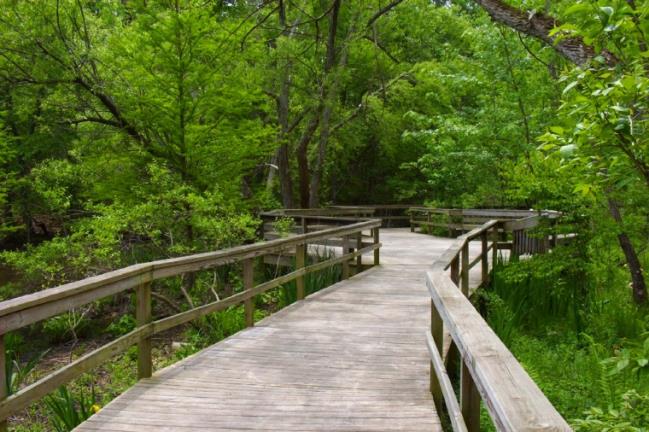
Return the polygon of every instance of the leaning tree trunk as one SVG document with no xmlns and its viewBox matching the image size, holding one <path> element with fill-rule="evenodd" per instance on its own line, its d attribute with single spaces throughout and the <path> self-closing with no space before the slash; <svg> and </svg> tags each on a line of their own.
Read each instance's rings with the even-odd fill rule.
<svg viewBox="0 0 649 432">
<path fill-rule="evenodd" d="M 625 256 L 631 277 L 631 285 L 634 299 L 636 303 L 641 304 L 647 302 L 647 289 L 641 264 L 635 249 L 628 235 L 624 231 L 620 231 L 617 235 L 619 244 Z M 623 222 L 618 203 L 614 199 L 609 196 L 608 201 L 609 212 L 617 225 L 621 227 Z"/>
<path fill-rule="evenodd" d="M 594 49 L 578 37 L 566 38 L 558 41 L 550 33 L 553 28 L 560 24 L 553 18 L 544 14 L 532 13 L 515 8 L 505 3 L 501 0 L 474 0 L 486 10 L 493 20 L 529 36 L 534 37 L 544 42 L 573 63 L 577 65 L 583 65 L 596 55 Z M 628 235 L 623 229 L 623 220 L 617 203 L 606 191 L 609 211 L 614 221 L 619 228 L 618 241 L 623 252 L 630 274 L 634 300 L 639 304 L 647 302 L 647 291 L 642 268 L 636 251 Z M 600 54 L 611 64 L 618 62 L 614 55 L 608 51 L 604 50 Z"/>
<path fill-rule="evenodd" d="M 558 40 L 556 36 L 550 34 L 551 30 L 560 24 L 551 16 L 538 12 L 524 11 L 509 5 L 501 0 L 475 0 L 491 17 L 495 21 L 525 34 L 536 38 L 544 42 L 570 61 L 578 65 L 586 64 L 596 53 L 592 47 L 584 43 L 583 39 L 579 37 L 571 37 Z M 612 63 L 616 61 L 615 57 L 609 52 L 604 50 L 601 55 Z"/>
</svg>

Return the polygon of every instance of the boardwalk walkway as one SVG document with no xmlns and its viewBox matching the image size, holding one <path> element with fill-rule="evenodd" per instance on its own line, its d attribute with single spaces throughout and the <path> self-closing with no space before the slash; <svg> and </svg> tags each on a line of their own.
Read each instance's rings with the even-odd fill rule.
<svg viewBox="0 0 649 432">
<path fill-rule="evenodd" d="M 441 430 L 429 389 L 429 356 L 426 349 L 425 332 L 430 327 L 430 297 L 425 286 L 425 271 L 435 259 L 446 250 L 452 240 L 411 233 L 406 229 L 383 229 L 381 233 L 381 264 L 313 295 L 198 353 L 139 382 L 75 430 L 79 432 L 92 431 L 189 431 L 214 430 L 323 431 L 429 431 Z M 470 254 L 477 256 L 477 246 Z"/>
</svg>

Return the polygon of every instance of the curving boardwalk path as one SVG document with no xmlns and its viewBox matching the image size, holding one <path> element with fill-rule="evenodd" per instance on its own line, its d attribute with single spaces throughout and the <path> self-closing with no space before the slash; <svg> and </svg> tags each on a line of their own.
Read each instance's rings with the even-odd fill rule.
<svg viewBox="0 0 649 432">
<path fill-rule="evenodd" d="M 140 381 L 75 430 L 79 432 L 92 431 L 219 431 L 223 430 L 308 431 L 432 431 L 441 429 L 429 390 L 429 361 L 424 334 L 430 323 L 430 298 L 425 285 L 425 272 L 436 257 L 443 253 L 452 240 L 410 233 L 408 229 L 381 229 L 381 266 L 372 268 L 310 296 L 255 324 L 254 328 L 247 329 L 155 374 L 153 378 Z M 471 256 L 477 256 L 480 247 L 476 244 Z"/>
</svg>

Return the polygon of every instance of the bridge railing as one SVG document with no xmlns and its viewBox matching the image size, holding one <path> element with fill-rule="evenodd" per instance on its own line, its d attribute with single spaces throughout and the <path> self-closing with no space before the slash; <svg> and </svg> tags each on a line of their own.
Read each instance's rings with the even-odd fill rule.
<svg viewBox="0 0 649 432">
<path fill-rule="evenodd" d="M 6 418 L 59 387 L 134 345 L 138 346 L 138 378 L 150 377 L 152 373 L 152 336 L 231 306 L 244 304 L 246 326 L 254 326 L 254 300 L 257 295 L 295 279 L 298 299 L 305 298 L 305 275 L 337 265 L 342 265 L 342 278 L 349 277 L 349 263 L 354 260 L 359 263 L 363 254 L 374 253 L 374 265 L 379 264 L 379 230 L 382 222 L 376 219 L 360 220 L 353 218 L 318 218 L 329 223 L 313 231 L 278 239 L 216 251 L 138 264 L 31 294 L 0 302 L 0 430 L 6 430 Z M 71 310 L 75 308 L 129 290 L 134 290 L 136 299 L 136 329 L 86 354 L 11 395 L 6 394 L 4 337 L 7 333 Z M 152 312 L 152 281 L 196 272 L 234 263 L 242 263 L 243 290 L 231 296 L 162 318 L 154 319 Z M 255 284 L 254 277 L 255 260 L 269 254 L 292 253 L 295 260 L 295 270 L 260 284 Z M 344 253 L 310 265 L 307 260 L 308 244 L 315 244 L 331 239 L 340 239 Z M 364 230 L 371 232 L 372 242 L 361 242 Z"/>
<path fill-rule="evenodd" d="M 495 265 L 503 232 L 529 229 L 538 225 L 543 217 L 552 218 L 555 214 L 546 216 L 540 215 L 521 215 L 523 219 L 516 221 L 492 219 L 459 236 L 427 273 L 427 284 L 431 297 L 431 332 L 427 334 L 427 344 L 431 360 L 430 375 L 430 387 L 438 412 L 442 412 L 445 407 L 454 431 L 480 431 L 480 402 L 483 401 L 494 425 L 498 431 L 571 431 L 569 426 L 469 301 L 469 269 L 481 262 L 483 284 L 489 276 L 489 250 L 492 254 L 491 259 Z M 481 245 L 481 254 L 473 261 L 469 260 L 469 242 L 479 240 Z M 459 368 L 460 397 L 458 402 L 451 379 L 456 379 Z M 533 253 L 532 249 L 521 248 L 517 252 Z M 447 342 L 445 336 L 451 336 Z"/>
<path fill-rule="evenodd" d="M 511 250 L 511 256 L 529 255 L 546 252 L 560 241 L 553 226 L 561 213 L 548 210 L 514 210 L 492 209 L 444 209 L 421 207 L 413 207 L 409 209 L 411 231 L 422 230 L 440 230 L 448 232 L 449 237 L 453 237 L 480 227 L 491 219 L 496 219 L 502 222 L 499 229 L 499 248 Z M 539 233 L 537 229 L 544 225 L 548 227 L 547 233 Z"/>
</svg>

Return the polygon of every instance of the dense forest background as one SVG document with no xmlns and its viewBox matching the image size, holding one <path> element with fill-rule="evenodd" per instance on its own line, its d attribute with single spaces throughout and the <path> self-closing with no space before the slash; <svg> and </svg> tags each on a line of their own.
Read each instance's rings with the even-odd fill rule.
<svg viewBox="0 0 649 432">
<path fill-rule="evenodd" d="M 362 0 L 121 0 L 0 0 L 0 298 L 5 299 L 142 261 L 228 247 L 255 240 L 259 210 L 347 204 L 405 203 L 449 207 L 547 208 L 564 212 L 561 230 L 578 234 L 573 243 L 552 254 L 502 267 L 493 286 L 478 298 L 490 322 L 560 410 L 580 430 L 602 430 L 604 424 L 624 430 L 647 430 L 649 419 L 649 323 L 644 269 L 649 261 L 649 106 L 649 0 L 512 0 L 508 1 Z M 114 304 L 45 324 L 34 332 L 63 342 L 82 337 L 83 319 L 116 310 Z M 173 304 L 199 299 L 206 292 L 200 281 L 186 279 L 162 288 Z M 35 349 L 16 336 L 10 351 L 18 365 L 33 357 Z M 45 427 L 38 408 L 25 429 Z"/>
</svg>

